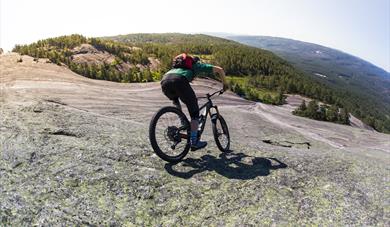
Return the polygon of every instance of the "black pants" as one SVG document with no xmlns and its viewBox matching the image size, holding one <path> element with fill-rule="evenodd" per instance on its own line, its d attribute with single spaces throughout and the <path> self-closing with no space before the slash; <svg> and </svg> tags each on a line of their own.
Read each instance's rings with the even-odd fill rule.
<svg viewBox="0 0 390 227">
<path fill-rule="evenodd" d="M 179 103 L 179 99 L 184 103 L 185 103 L 189 111 L 192 120 L 199 118 L 199 108 L 197 98 L 193 90 L 188 81 L 185 77 L 178 75 L 173 74 L 165 75 L 161 82 L 162 91 L 167 97 L 175 103 Z"/>
</svg>

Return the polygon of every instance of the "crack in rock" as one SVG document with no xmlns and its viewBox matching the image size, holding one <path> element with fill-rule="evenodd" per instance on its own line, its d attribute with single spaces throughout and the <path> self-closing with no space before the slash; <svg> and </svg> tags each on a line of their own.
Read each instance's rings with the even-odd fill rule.
<svg viewBox="0 0 390 227">
<path fill-rule="evenodd" d="M 309 148 L 310 150 L 311 144 L 308 142 L 297 142 L 283 141 L 279 141 L 265 140 L 261 140 L 265 143 L 277 146 L 286 147 L 290 148 L 294 146 L 292 145 L 306 145 L 308 150 Z M 283 143 L 287 143 L 288 144 L 283 144 Z"/>
<path fill-rule="evenodd" d="M 67 104 L 63 102 L 58 99 L 44 99 L 44 101 L 57 104 L 66 106 Z"/>
<path fill-rule="evenodd" d="M 48 134 L 53 135 L 59 135 L 66 136 L 75 137 L 79 138 L 81 136 L 74 133 L 61 129 L 59 130 L 53 132 L 49 132 Z"/>
</svg>

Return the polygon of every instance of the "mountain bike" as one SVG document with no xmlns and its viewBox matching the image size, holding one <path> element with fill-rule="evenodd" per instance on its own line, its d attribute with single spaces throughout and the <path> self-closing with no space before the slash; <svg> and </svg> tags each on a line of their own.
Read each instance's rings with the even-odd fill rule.
<svg viewBox="0 0 390 227">
<path fill-rule="evenodd" d="M 160 109 L 153 117 L 150 123 L 149 130 L 149 138 L 154 151 L 161 159 L 171 163 L 178 163 L 186 156 L 190 148 L 190 140 L 191 130 L 190 123 L 185 114 L 182 112 L 180 104 L 174 106 L 167 106 Z M 223 152 L 229 151 L 230 145 L 230 138 L 228 128 L 226 122 L 220 113 L 217 106 L 213 104 L 212 97 L 223 94 L 223 89 L 210 94 L 206 94 L 206 97 L 199 97 L 207 99 L 206 103 L 202 105 L 199 109 L 201 113 L 199 118 L 198 139 L 200 139 L 205 127 L 208 114 L 211 120 L 214 139 L 219 150 Z"/>
</svg>

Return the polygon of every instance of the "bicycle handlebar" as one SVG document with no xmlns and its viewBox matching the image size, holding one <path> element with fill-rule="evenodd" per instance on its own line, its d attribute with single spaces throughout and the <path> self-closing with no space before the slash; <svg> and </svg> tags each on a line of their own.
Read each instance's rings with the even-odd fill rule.
<svg viewBox="0 0 390 227">
<path fill-rule="evenodd" d="M 219 93 L 218 95 L 220 95 L 224 93 L 224 90 L 222 89 L 220 90 L 215 92 L 210 95 L 211 94 L 207 94 L 208 97 L 210 98 L 216 94 Z"/>
<path fill-rule="evenodd" d="M 209 99 L 217 94 L 220 95 L 224 93 L 224 90 L 222 89 L 220 90 L 219 90 L 211 94 L 207 93 L 205 97 L 197 97 L 200 98 L 208 98 Z"/>
</svg>

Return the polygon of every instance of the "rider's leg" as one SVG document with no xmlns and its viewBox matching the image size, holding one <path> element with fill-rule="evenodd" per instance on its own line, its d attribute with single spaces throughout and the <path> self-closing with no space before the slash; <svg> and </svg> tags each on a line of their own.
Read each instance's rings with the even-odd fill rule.
<svg viewBox="0 0 390 227">
<path fill-rule="evenodd" d="M 199 120 L 197 119 L 191 119 L 191 132 L 197 132 L 199 125 Z"/>
<path fill-rule="evenodd" d="M 163 79 L 161 83 L 162 90 L 165 95 L 171 100 L 172 100 L 173 105 L 180 110 L 182 110 L 181 107 L 178 94 L 177 93 L 177 87 L 179 86 L 176 86 L 177 82 L 177 79 L 169 79 L 165 80 Z M 184 119 L 180 119 L 182 125 L 186 125 L 186 120 Z"/>
<path fill-rule="evenodd" d="M 191 144 L 196 144 L 198 139 L 198 132 L 199 120 L 197 119 L 191 119 Z"/>
<path fill-rule="evenodd" d="M 207 142 L 199 141 L 198 139 L 199 113 L 199 109 L 197 99 L 195 93 L 189 84 L 188 81 L 185 81 L 179 85 L 180 89 L 178 89 L 180 98 L 186 105 L 190 114 L 191 118 L 191 148 L 192 150 L 196 150 L 205 147 L 207 144 Z"/>
<path fill-rule="evenodd" d="M 182 110 L 180 103 L 179 98 L 175 98 L 171 101 L 173 101 L 173 105 L 180 110 Z M 183 125 L 187 125 L 186 120 L 185 118 L 180 118 L 181 124 L 181 125 L 185 126 Z"/>
<path fill-rule="evenodd" d="M 181 110 L 181 106 L 178 98 L 175 98 L 171 101 L 173 101 L 173 105 L 177 108 Z"/>
<path fill-rule="evenodd" d="M 191 122 L 191 139 L 190 137 L 191 145 L 191 150 L 197 150 L 205 147 L 206 145 L 207 147 L 207 142 L 205 141 L 200 141 L 198 135 L 198 129 L 199 123 L 198 119 L 192 119 Z"/>
</svg>

